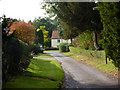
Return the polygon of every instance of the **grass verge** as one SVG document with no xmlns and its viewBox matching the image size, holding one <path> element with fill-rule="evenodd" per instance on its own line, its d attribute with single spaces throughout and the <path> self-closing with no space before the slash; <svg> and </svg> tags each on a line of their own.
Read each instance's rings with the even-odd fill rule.
<svg viewBox="0 0 120 90">
<path fill-rule="evenodd" d="M 34 55 L 34 57 L 38 57 L 47 58 L 53 58 L 53 57 L 45 53 L 41 54 L 43 53 L 38 53 L 40 54 Z"/>
<path fill-rule="evenodd" d="M 108 59 L 108 64 L 105 64 L 105 55 L 104 51 L 97 51 L 87 50 L 80 48 L 78 48 L 70 47 L 70 52 L 63 53 L 64 55 L 69 56 L 77 60 L 81 61 L 86 64 L 90 65 L 94 67 L 96 67 L 96 69 L 99 69 L 104 72 L 110 75 L 114 76 L 118 78 L 118 68 L 117 68 L 113 65 L 112 60 L 109 61 Z"/>
<path fill-rule="evenodd" d="M 54 60 L 49 60 L 35 59 L 31 59 L 31 62 L 29 66 L 26 71 L 25 71 L 23 75 L 19 75 L 14 77 L 12 81 L 7 82 L 3 87 L 4 88 L 59 88 L 60 84 L 61 85 L 64 78 L 64 73 L 61 66 L 60 65 L 58 61 Z"/>
<path fill-rule="evenodd" d="M 44 50 L 47 51 L 60 51 L 58 50 Z"/>
</svg>

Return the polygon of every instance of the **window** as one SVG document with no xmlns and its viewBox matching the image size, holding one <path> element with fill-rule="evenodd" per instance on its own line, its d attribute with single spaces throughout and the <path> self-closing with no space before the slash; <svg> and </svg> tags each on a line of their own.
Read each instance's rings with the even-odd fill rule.
<svg viewBox="0 0 120 90">
<path fill-rule="evenodd" d="M 57 43 L 60 43 L 60 40 L 57 40 Z"/>
</svg>

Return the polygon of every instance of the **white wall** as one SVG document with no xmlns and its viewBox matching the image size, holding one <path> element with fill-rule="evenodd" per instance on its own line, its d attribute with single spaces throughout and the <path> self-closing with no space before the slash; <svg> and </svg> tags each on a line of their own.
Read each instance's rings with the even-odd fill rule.
<svg viewBox="0 0 120 90">
<path fill-rule="evenodd" d="M 68 40 L 68 43 L 72 43 L 71 42 L 70 38 L 69 40 L 59 39 L 52 39 L 51 42 L 51 47 L 59 47 L 57 46 L 61 43 L 67 43 Z M 57 41 L 60 40 L 60 42 Z"/>
</svg>

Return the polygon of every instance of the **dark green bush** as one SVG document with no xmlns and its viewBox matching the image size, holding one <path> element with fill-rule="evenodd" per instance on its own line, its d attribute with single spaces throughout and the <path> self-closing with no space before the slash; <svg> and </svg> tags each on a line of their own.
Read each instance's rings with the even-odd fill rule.
<svg viewBox="0 0 120 90">
<path fill-rule="evenodd" d="M 62 52 L 69 52 L 69 45 L 66 43 L 60 43 L 59 46 L 59 51 Z"/>
<path fill-rule="evenodd" d="M 120 2 L 113 2 L 107 3 L 103 2 L 105 3 L 98 3 L 98 9 L 100 13 L 102 23 L 103 23 L 104 28 L 103 35 L 104 39 L 103 44 L 106 54 L 108 57 L 108 58 L 112 59 L 114 64 L 115 64 L 116 67 L 120 68 Z"/>
<path fill-rule="evenodd" d="M 46 50 L 59 50 L 59 48 L 50 47 L 46 47 L 45 51 Z"/>
<path fill-rule="evenodd" d="M 98 43 L 100 50 L 103 50 L 103 39 L 100 39 L 98 42 Z"/>
<path fill-rule="evenodd" d="M 30 62 L 30 55 L 31 53 L 30 48 L 28 44 L 23 42 L 20 40 L 19 39 L 20 45 L 20 46 L 22 49 L 21 48 L 21 52 L 20 65 L 19 63 L 20 67 L 20 70 L 26 69 L 28 66 Z"/>
<path fill-rule="evenodd" d="M 36 53 L 34 54 L 42 53 L 43 53 L 43 52 L 38 44 L 36 44 L 32 43 L 31 45 L 30 43 L 30 48 L 31 52 Z"/>
<path fill-rule="evenodd" d="M 3 48 L 2 55 L 2 70 L 3 74 L 2 77 L 3 75 L 3 80 L 5 80 L 5 81 L 9 79 L 10 77 L 15 75 L 19 73 L 24 69 L 26 69 L 27 66 L 28 68 L 29 62 L 29 58 L 30 52 L 28 46 L 29 45 L 24 44 L 26 43 L 21 42 L 18 40 L 14 38 L 9 38 L 9 40 L 7 40 L 2 43 L 3 45 L 2 50 Z"/>
<path fill-rule="evenodd" d="M 11 26 L 14 21 L 12 19 L 12 22 L 9 22 L 10 18 L 5 18 L 5 15 L 4 18 L 2 22 L 2 81 L 3 83 L 11 79 L 11 77 L 17 74 L 18 74 L 22 73 L 20 72 L 27 68 L 29 64 L 29 60 L 30 50 L 27 44 L 24 43 L 15 38 L 14 37 L 15 30 L 11 35 L 8 34 L 9 30 L 8 28 Z"/>
</svg>

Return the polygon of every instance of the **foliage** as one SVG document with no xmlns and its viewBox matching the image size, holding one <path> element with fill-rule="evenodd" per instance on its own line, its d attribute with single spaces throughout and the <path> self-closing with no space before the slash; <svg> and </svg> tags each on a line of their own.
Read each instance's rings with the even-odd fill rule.
<svg viewBox="0 0 120 90">
<path fill-rule="evenodd" d="M 75 43 L 73 43 L 75 47 L 76 43 L 77 45 L 78 46 L 87 50 L 90 49 L 95 50 L 94 46 L 93 35 L 91 32 L 88 31 L 81 33 L 78 37 L 77 36 L 73 42 Z"/>
<path fill-rule="evenodd" d="M 39 26 L 41 27 L 37 29 L 36 32 L 36 36 L 38 36 L 37 40 L 39 41 L 37 42 L 44 46 L 45 45 L 47 44 L 48 40 L 48 31 L 45 30 L 45 26 Z"/>
<path fill-rule="evenodd" d="M 57 29 L 57 25 L 54 24 L 56 23 L 53 24 L 54 21 L 48 18 L 42 18 L 38 17 L 40 18 L 34 20 L 32 23 L 32 26 L 33 24 L 36 29 L 40 28 L 40 26 L 45 26 L 44 30 L 45 29 L 47 32 L 48 30 L 48 37 L 50 38 L 52 35 L 52 31 Z"/>
<path fill-rule="evenodd" d="M 100 50 L 103 50 L 104 49 L 103 44 L 103 39 L 100 39 L 98 42 L 98 43 Z"/>
<path fill-rule="evenodd" d="M 26 68 L 29 64 L 29 57 L 30 53 L 29 50 L 28 45 L 22 42 L 22 43 L 18 40 L 14 38 L 10 38 L 8 42 L 7 40 L 5 43 L 2 44 L 4 45 L 3 48 L 3 52 L 2 57 L 3 55 L 2 59 L 3 59 L 2 63 L 3 75 L 3 82 L 5 79 L 5 81 L 9 79 L 10 79 L 10 77 L 15 75 L 17 74 L 24 69 L 26 69 Z"/>
<path fill-rule="evenodd" d="M 98 3 L 98 9 L 100 13 L 101 18 L 102 18 L 101 20 L 103 24 L 104 29 L 103 34 L 104 39 L 103 44 L 106 54 L 110 59 L 112 59 L 116 67 L 120 68 L 120 2 L 113 2 L 107 3 L 103 2 L 105 3 Z"/>
<path fill-rule="evenodd" d="M 44 50 L 59 50 L 59 48 L 49 47 Z"/>
<path fill-rule="evenodd" d="M 30 55 L 31 53 L 30 48 L 28 44 L 23 42 L 24 41 L 19 40 L 21 49 L 20 53 L 21 51 L 20 57 L 21 55 L 19 66 L 21 71 L 22 71 L 28 67 L 29 65 L 31 56 Z"/>
<path fill-rule="evenodd" d="M 13 23 L 14 22 L 18 20 L 14 19 L 7 18 L 4 16 L 2 23 L 2 78 L 3 82 L 7 81 L 7 80 L 11 79 L 11 77 L 19 73 L 29 65 L 29 54 L 30 54 L 29 50 L 28 45 L 23 42 L 19 41 L 18 39 L 14 38 L 14 33 L 16 32 L 13 32 L 13 33 L 9 35 L 9 28 Z"/>
<path fill-rule="evenodd" d="M 52 12 L 56 14 L 57 14 L 57 15 L 61 20 L 63 23 L 63 25 L 67 25 L 68 28 L 66 29 L 70 29 L 73 28 L 79 31 L 80 32 L 82 32 L 89 29 L 90 30 L 94 31 L 95 30 L 99 30 L 101 29 L 101 25 L 100 18 L 98 11 L 93 11 L 93 7 L 95 7 L 96 6 L 94 2 L 61 2 L 63 3 L 57 2 L 51 2 L 53 3 L 49 3 L 45 4 L 44 8 L 48 10 L 46 11 L 50 11 L 50 13 Z"/>
<path fill-rule="evenodd" d="M 60 43 L 59 46 L 59 51 L 62 52 L 69 52 L 69 45 L 66 43 Z"/>
<path fill-rule="evenodd" d="M 63 27 L 64 29 L 62 33 L 65 40 L 66 39 L 71 39 L 76 37 L 80 34 L 79 33 L 78 29 L 74 27 L 70 27 L 70 26 L 63 22 Z"/>
<path fill-rule="evenodd" d="M 43 53 L 43 51 L 41 50 L 39 45 L 37 44 L 31 43 L 29 47 L 30 47 L 31 52 L 35 53 L 33 54 Z"/>
<path fill-rule="evenodd" d="M 53 13 L 57 14 L 57 16 L 61 19 L 63 26 L 64 30 L 63 31 L 63 35 L 65 39 L 70 39 L 74 38 L 80 34 L 78 33 L 81 33 L 87 30 L 92 31 L 90 32 L 94 32 L 100 33 L 102 29 L 102 24 L 100 20 L 100 16 L 98 11 L 94 11 L 93 8 L 97 5 L 93 2 L 61 2 L 63 3 L 57 2 L 51 2 L 53 3 L 48 3 L 47 2 L 46 7 L 50 7 L 46 9 L 48 10 L 46 11 L 53 11 Z M 95 33 L 95 37 L 94 41 L 95 45 L 94 43 L 96 49 L 98 49 L 99 48 L 97 42 L 97 34 Z"/>
<path fill-rule="evenodd" d="M 37 30 L 39 29 L 35 30 L 36 39 L 35 40 L 35 44 L 39 44 L 43 46 L 44 48 L 44 38 L 42 30 Z"/>
<path fill-rule="evenodd" d="M 45 30 L 45 26 L 39 26 L 41 27 L 36 30 L 37 36 L 39 36 L 38 40 L 39 38 L 39 42 L 43 43 L 44 40 L 44 45 L 45 47 L 49 47 L 50 45 L 49 46 L 50 41 L 49 43 L 50 39 L 49 37 L 48 39 L 48 31 Z M 43 41 L 40 40 L 42 40 L 42 36 L 41 36 L 37 33 L 41 32 L 42 33 L 43 31 Z M 41 30 L 41 31 L 40 32 L 40 30 Z M 42 34 L 41 33 L 41 35 L 42 35 Z"/>
<path fill-rule="evenodd" d="M 24 21 L 17 21 L 19 22 L 14 22 L 10 28 L 10 34 L 13 33 L 14 29 L 16 32 L 15 33 L 15 37 L 23 41 L 24 42 L 28 43 L 28 44 L 32 42 L 34 42 L 35 38 L 34 30 L 35 30 L 34 26 L 29 23 L 25 23 Z"/>
</svg>

